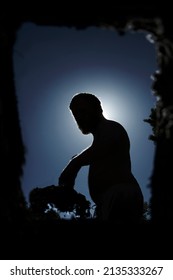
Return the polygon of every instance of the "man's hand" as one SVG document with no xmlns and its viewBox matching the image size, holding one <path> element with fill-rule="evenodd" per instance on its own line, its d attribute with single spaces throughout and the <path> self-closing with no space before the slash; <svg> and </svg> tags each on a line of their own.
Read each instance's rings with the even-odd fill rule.
<svg viewBox="0 0 173 280">
<path fill-rule="evenodd" d="M 58 185 L 61 186 L 63 186 L 69 188 L 73 188 L 74 186 L 76 177 L 78 172 L 80 168 L 81 167 L 77 166 L 75 160 L 72 159 L 69 164 L 65 167 L 60 176 L 59 179 Z"/>
<path fill-rule="evenodd" d="M 76 175 L 71 172 L 67 166 L 62 172 L 59 178 L 59 181 L 58 185 L 60 186 L 64 186 L 68 188 L 72 188 L 74 187 Z"/>
</svg>

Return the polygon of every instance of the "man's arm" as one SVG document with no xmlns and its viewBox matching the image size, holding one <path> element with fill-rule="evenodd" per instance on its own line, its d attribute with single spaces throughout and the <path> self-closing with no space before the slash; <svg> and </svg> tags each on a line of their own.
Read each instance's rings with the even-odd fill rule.
<svg viewBox="0 0 173 280">
<path fill-rule="evenodd" d="M 63 186 L 71 188 L 75 186 L 74 185 L 77 174 L 82 166 L 84 166 L 89 165 L 92 159 L 92 157 L 93 149 L 91 145 L 90 147 L 86 149 L 79 154 L 73 157 L 72 158 L 68 164 L 64 169 L 61 174 L 59 178 L 59 183 L 60 187 L 62 184 Z"/>
<path fill-rule="evenodd" d="M 109 130 L 102 128 L 102 129 L 94 138 L 92 145 L 88 148 L 84 150 L 79 154 L 73 157 L 65 168 L 60 176 L 59 180 L 59 184 L 61 185 L 65 185 L 74 186 L 75 179 L 77 175 L 78 172 L 82 166 L 86 166 L 91 164 L 95 162 L 106 160 L 108 158 L 112 157 L 112 156 L 120 158 L 120 154 L 122 151 L 122 146 L 123 144 L 124 149 L 128 147 L 129 146 L 124 143 L 124 139 L 126 139 L 126 135 L 122 136 L 120 140 L 120 136 L 122 133 L 121 128 L 119 133 L 119 128 L 115 127 L 115 125 L 112 125 Z"/>
</svg>

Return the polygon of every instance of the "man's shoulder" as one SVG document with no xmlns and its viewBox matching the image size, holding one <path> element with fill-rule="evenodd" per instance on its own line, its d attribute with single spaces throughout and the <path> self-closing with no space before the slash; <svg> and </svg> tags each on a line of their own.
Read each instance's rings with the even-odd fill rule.
<svg viewBox="0 0 173 280">
<path fill-rule="evenodd" d="M 125 130 L 124 126 L 120 123 L 114 120 L 107 120 L 107 124 L 109 127 L 113 129 L 125 131 Z"/>
</svg>

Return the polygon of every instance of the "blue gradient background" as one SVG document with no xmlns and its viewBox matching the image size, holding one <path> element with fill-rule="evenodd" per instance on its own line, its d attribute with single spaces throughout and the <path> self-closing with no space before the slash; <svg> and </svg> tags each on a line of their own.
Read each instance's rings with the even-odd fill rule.
<svg viewBox="0 0 173 280">
<path fill-rule="evenodd" d="M 145 32 L 135 33 L 128 33 L 124 36 L 119 36 L 116 31 L 92 27 L 82 30 L 76 30 L 75 28 L 38 26 L 29 22 L 22 25 L 18 32 L 13 54 L 16 93 L 18 101 L 19 114 L 23 140 L 27 151 L 26 156 L 26 163 L 23 169 L 24 173 L 21 179 L 23 191 L 27 201 L 29 193 L 34 187 L 43 187 L 58 183 L 58 177 L 70 158 L 92 143 L 92 136 L 81 134 L 68 108 L 72 96 L 78 92 L 90 92 L 97 95 L 101 100 L 105 116 L 121 123 L 126 129 L 129 135 L 131 143 L 131 150 L 132 170 L 142 189 L 146 202 L 150 199 L 149 179 L 152 173 L 154 150 L 154 143 L 148 138 L 152 131 L 150 125 L 142 120 L 149 118 L 150 110 L 155 104 L 155 99 L 151 91 L 151 75 L 156 71 L 156 58 L 154 45 L 147 40 Z M 76 181 L 76 190 L 84 195 L 92 202 L 88 192 L 87 179 L 88 167 L 83 167 L 78 174 Z"/>
</svg>

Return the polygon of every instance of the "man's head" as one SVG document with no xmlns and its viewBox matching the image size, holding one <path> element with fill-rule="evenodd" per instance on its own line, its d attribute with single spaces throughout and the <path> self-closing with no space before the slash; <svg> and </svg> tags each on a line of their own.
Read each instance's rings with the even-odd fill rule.
<svg viewBox="0 0 173 280">
<path fill-rule="evenodd" d="M 79 93 L 74 95 L 70 103 L 69 107 L 77 123 L 79 128 L 82 132 L 83 134 L 87 134 L 92 133 L 97 125 L 99 120 L 102 115 L 102 109 L 100 100 L 93 94 L 89 93 Z"/>
</svg>

